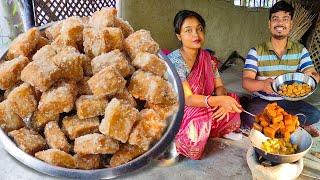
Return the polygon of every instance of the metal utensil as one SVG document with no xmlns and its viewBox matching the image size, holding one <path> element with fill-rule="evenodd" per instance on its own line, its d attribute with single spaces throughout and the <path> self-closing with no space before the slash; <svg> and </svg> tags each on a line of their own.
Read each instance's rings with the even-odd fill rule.
<svg viewBox="0 0 320 180">
<path fill-rule="evenodd" d="M 259 155 L 268 160 L 275 163 L 290 163 L 295 162 L 302 158 L 310 149 L 313 143 L 313 141 L 311 135 L 306 131 L 302 128 L 300 127 L 291 135 L 290 139 L 290 143 L 298 145 L 298 149 L 296 153 L 288 155 L 284 155 L 269 153 L 262 149 L 262 142 L 264 142 L 267 138 L 262 133 L 258 131 L 253 129 L 251 133 L 250 134 L 249 138 L 255 150 Z"/>
<path fill-rule="evenodd" d="M 272 88 L 275 93 L 280 96 L 286 100 L 292 101 L 296 101 L 304 99 L 311 95 L 316 89 L 318 84 L 316 80 L 312 77 L 300 72 L 294 72 L 292 73 L 288 73 L 277 76 L 272 84 Z M 293 82 L 304 83 L 308 84 L 311 88 L 312 89 L 311 92 L 310 92 L 304 96 L 300 97 L 296 97 L 282 96 L 278 91 L 279 87 L 284 84 L 292 84 Z"/>
<path fill-rule="evenodd" d="M 255 117 L 257 116 L 243 109 L 242 111 L 254 117 Z"/>
</svg>

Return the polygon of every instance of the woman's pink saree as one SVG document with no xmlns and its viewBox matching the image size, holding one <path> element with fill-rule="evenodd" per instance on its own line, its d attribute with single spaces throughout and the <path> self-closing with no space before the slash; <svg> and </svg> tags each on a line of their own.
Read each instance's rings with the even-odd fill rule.
<svg viewBox="0 0 320 180">
<path fill-rule="evenodd" d="M 209 137 L 220 137 L 231 132 L 232 132 L 240 127 L 240 113 L 229 113 L 229 118 L 225 118 L 221 121 L 217 121 L 211 117 L 214 111 L 210 108 L 204 107 L 195 107 L 185 106 L 184 115 L 180 129 L 177 135 L 175 140 L 176 146 L 178 153 L 195 160 L 200 159 L 203 153 L 206 144 Z M 214 91 L 214 73 L 212 69 L 212 63 L 216 63 L 216 59 L 208 52 L 204 50 L 200 50 L 198 58 L 193 67 L 190 73 L 187 78 L 189 84 L 193 93 L 193 94 L 206 95 L 204 96 L 211 95 Z M 235 94 L 228 94 L 233 97 L 238 100 Z"/>
</svg>

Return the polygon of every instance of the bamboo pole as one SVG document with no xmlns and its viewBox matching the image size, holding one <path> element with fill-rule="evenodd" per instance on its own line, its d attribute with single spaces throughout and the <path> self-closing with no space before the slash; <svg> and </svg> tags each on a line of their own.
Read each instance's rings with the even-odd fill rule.
<svg viewBox="0 0 320 180">
<path fill-rule="evenodd" d="M 293 3 L 293 5 L 295 9 L 295 11 L 293 19 L 293 26 L 289 36 L 291 40 L 295 41 L 299 41 L 301 38 L 305 33 L 311 26 L 312 25 L 312 21 L 315 17 L 316 16 L 302 6 L 300 3 Z"/>
</svg>

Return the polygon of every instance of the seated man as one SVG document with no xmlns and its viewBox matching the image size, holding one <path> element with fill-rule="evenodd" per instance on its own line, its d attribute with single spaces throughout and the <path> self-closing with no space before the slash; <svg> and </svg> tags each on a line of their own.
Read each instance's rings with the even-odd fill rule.
<svg viewBox="0 0 320 180">
<path fill-rule="evenodd" d="M 287 101 L 276 95 L 273 91 L 271 85 L 275 77 L 284 73 L 293 72 L 302 72 L 315 78 L 318 83 L 319 81 L 319 75 L 316 71 L 307 49 L 301 44 L 297 42 L 293 42 L 288 38 L 292 25 L 292 19 L 294 11 L 293 7 L 288 3 L 284 1 L 279 1 L 270 9 L 269 16 L 269 23 L 268 23 L 271 34 L 271 39 L 264 43 L 250 49 L 246 59 L 243 74 L 243 88 L 254 93 L 252 98 L 243 99 L 241 103 L 246 110 L 254 114 L 258 114 L 261 113 L 265 106 L 269 103 L 276 101 L 278 105 L 285 109 L 288 113 L 293 114 L 302 113 L 306 115 L 306 120 L 300 119 L 301 125 L 306 125 L 305 129 L 314 136 L 319 136 L 319 134 L 313 126 L 309 126 L 319 121 L 320 117 L 320 111 L 316 108 L 304 101 Z M 242 113 L 241 118 L 243 122 L 242 126 L 251 128 L 255 118 Z"/>
</svg>

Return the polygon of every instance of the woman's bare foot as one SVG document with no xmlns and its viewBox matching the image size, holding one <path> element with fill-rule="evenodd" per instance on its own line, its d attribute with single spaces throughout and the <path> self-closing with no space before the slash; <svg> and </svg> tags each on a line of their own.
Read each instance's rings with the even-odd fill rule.
<svg viewBox="0 0 320 180">
<path fill-rule="evenodd" d="M 312 137 L 316 137 L 320 136 L 320 131 L 313 125 L 308 125 L 310 126 L 305 126 L 304 128 Z"/>
</svg>

